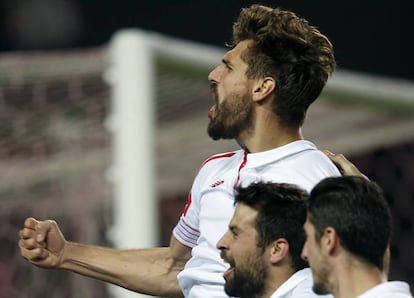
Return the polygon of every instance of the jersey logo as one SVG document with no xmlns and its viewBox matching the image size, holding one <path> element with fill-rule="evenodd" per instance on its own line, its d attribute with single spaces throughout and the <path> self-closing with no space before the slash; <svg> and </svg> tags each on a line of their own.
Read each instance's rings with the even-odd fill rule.
<svg viewBox="0 0 414 298">
<path fill-rule="evenodd" d="M 218 187 L 220 185 L 224 183 L 224 180 L 220 180 L 222 179 L 218 180 L 209 186 L 212 188 Z"/>
</svg>

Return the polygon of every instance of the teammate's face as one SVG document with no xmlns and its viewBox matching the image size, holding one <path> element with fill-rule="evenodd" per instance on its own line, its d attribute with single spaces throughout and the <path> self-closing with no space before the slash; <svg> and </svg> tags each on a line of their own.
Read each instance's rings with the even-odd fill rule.
<svg viewBox="0 0 414 298">
<path fill-rule="evenodd" d="M 229 296 L 246 297 L 260 297 L 266 289 L 266 283 L 268 271 L 264 257 L 263 249 L 257 246 L 257 232 L 254 226 L 254 222 L 257 215 L 257 211 L 243 204 L 238 204 L 233 217 L 229 225 L 228 230 L 218 242 L 217 246 L 221 251 L 221 255 L 224 261 L 230 264 L 230 268 L 223 274 L 225 281 L 225 291 Z"/>
<path fill-rule="evenodd" d="M 252 97 L 252 80 L 247 78 L 246 73 L 248 66 L 241 58 L 242 53 L 247 49 L 250 41 L 241 41 L 236 47 L 225 54 L 221 65 L 217 66 L 209 75 L 214 102 L 213 106 L 209 111 L 208 115 L 210 119 L 208 127 L 208 133 L 212 139 L 217 140 L 221 138 L 226 139 L 238 138 L 244 132 L 252 128 L 254 113 Z"/>
<path fill-rule="evenodd" d="M 330 267 L 326 259 L 323 255 L 322 249 L 320 243 L 316 240 L 315 233 L 315 229 L 313 225 L 308 217 L 304 225 L 304 229 L 306 234 L 306 241 L 303 248 L 302 253 L 302 258 L 308 261 L 312 271 L 314 282 L 313 287 L 313 291 L 317 294 L 327 294 L 331 293 L 331 288 L 329 280 L 329 277 L 331 273 Z"/>
</svg>

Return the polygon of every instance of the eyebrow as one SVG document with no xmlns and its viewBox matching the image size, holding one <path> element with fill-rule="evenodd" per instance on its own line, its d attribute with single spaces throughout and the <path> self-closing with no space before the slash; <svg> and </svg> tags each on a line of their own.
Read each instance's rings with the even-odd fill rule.
<svg viewBox="0 0 414 298">
<path fill-rule="evenodd" d="M 233 67 L 233 64 L 228 60 L 223 58 L 222 61 L 222 63 L 226 65 L 227 66 Z"/>
</svg>

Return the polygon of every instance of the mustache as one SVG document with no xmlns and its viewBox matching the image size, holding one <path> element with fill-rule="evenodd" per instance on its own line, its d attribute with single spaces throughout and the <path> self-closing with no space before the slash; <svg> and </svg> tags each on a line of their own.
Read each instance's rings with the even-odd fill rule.
<svg viewBox="0 0 414 298">
<path fill-rule="evenodd" d="M 225 262 L 230 263 L 231 261 L 227 256 L 225 252 L 223 250 L 220 254 L 220 256 Z"/>
<path fill-rule="evenodd" d="M 216 94 L 217 92 L 217 84 L 213 83 L 211 83 L 210 86 L 210 91 Z"/>
<path fill-rule="evenodd" d="M 210 85 L 210 92 L 212 95 L 213 99 L 217 104 L 218 100 L 218 88 L 216 83 L 212 82 Z"/>
</svg>

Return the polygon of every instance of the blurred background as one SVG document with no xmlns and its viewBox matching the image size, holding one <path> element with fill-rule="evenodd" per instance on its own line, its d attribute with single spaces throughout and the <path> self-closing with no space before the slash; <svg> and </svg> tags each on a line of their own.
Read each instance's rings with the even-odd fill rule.
<svg viewBox="0 0 414 298">
<path fill-rule="evenodd" d="M 193 56 L 198 54 L 200 59 L 211 55 L 219 63 L 221 58 L 217 55 L 231 36 L 231 25 L 242 7 L 248 6 L 252 1 L 160 1 L 0 0 L 0 244 L 0 297 L 112 297 L 105 284 L 67 272 L 42 270 L 30 265 L 20 257 L 17 245 L 18 231 L 27 215 L 41 219 L 52 218 L 58 221 L 67 239 L 94 244 L 114 246 L 113 240 L 108 232 L 114 224 L 114 206 L 117 201 L 111 171 L 114 161 L 114 131 L 110 124 L 114 105 L 110 50 L 114 35 L 122 29 L 137 28 L 165 37 L 161 46 L 167 49 L 177 42 L 182 52 L 181 59 L 157 52 L 153 59 L 155 117 L 154 140 L 155 163 L 156 237 L 157 245 L 167 245 L 169 236 L 183 209 L 192 180 L 202 162 L 212 154 L 237 149 L 237 145 L 230 141 L 213 142 L 206 134 L 207 112 L 211 104 L 207 75 L 212 66 L 208 63 L 195 65 Z M 338 74 L 332 80 L 321 97 L 311 108 L 303 129 L 305 137 L 323 148 L 346 155 L 367 175 L 382 186 L 391 205 L 394 218 L 394 229 L 390 278 L 404 280 L 414 287 L 414 240 L 413 236 L 414 188 L 414 79 L 411 38 L 414 34 L 414 1 L 260 1 L 260 3 L 293 10 L 316 26 L 331 39 L 335 49 L 338 63 Z"/>
<path fill-rule="evenodd" d="M 231 33 L 231 23 L 242 8 L 255 1 L 231 0 L 224 1 L 212 0 L 207 4 L 202 1 L 179 0 L 167 1 L 156 0 L 150 1 L 138 1 L 126 0 L 122 1 L 40 0 L 1 0 L 0 13 L 0 50 L 5 51 L 99 46 L 107 42 L 113 33 L 120 28 L 138 27 L 192 40 L 221 46 L 228 40 Z M 391 76 L 414 79 L 414 75 L 411 70 L 414 62 L 409 58 L 414 46 L 408 42 L 414 31 L 412 15 L 414 11 L 414 2 L 406 0 L 388 1 L 384 0 L 350 1 L 320 1 L 281 0 L 279 1 L 260 1 L 259 4 L 278 5 L 284 8 L 293 10 L 320 28 L 334 43 L 339 65 L 354 70 Z"/>
</svg>

